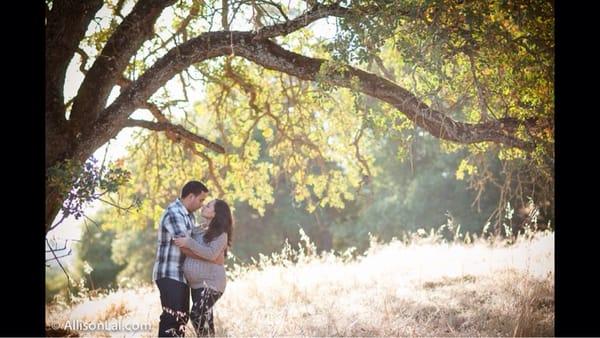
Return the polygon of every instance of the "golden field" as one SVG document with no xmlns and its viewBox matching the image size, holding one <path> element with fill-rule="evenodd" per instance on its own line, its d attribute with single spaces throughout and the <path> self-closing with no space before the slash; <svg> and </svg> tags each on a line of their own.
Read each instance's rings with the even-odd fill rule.
<svg viewBox="0 0 600 338">
<path fill-rule="evenodd" d="M 501 239 L 444 242 L 434 233 L 428 234 L 421 232 L 408 239 L 379 243 L 374 238 L 366 253 L 355 257 L 348 252 L 315 254 L 315 246 L 305 237 L 300 248 L 292 248 L 286 244 L 281 252 L 261 259 L 250 266 L 228 266 L 230 279 L 224 294 L 215 307 L 215 325 L 219 336 L 554 336 L 554 233 L 547 231 L 520 237 L 512 245 Z M 46 305 L 46 325 L 58 328 L 74 328 L 76 323 L 95 323 L 96 330 L 78 330 L 81 336 L 156 336 L 161 309 L 158 292 L 154 285 L 130 285 L 116 290 L 81 296 L 69 306 L 60 301 Z M 189 323 L 186 336 L 195 336 Z M 100 323 L 105 323 L 104 329 L 98 329 Z"/>
</svg>

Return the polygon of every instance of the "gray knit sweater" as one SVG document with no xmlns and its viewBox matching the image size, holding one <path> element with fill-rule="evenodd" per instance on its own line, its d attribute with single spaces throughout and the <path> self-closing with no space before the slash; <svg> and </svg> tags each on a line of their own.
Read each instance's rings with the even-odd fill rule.
<svg viewBox="0 0 600 338">
<path fill-rule="evenodd" d="M 224 292 L 226 285 L 226 275 L 224 266 L 197 259 L 190 257 L 186 257 L 184 263 L 183 268 L 184 274 L 189 286 L 194 289 L 203 287 L 207 287 L 220 292 Z M 209 243 L 205 243 L 203 237 L 205 231 L 195 227 L 192 231 L 192 245 L 189 249 L 197 255 L 205 258 L 209 260 L 215 260 L 219 255 L 223 255 L 224 250 L 227 244 L 227 233 L 222 234 Z"/>
</svg>

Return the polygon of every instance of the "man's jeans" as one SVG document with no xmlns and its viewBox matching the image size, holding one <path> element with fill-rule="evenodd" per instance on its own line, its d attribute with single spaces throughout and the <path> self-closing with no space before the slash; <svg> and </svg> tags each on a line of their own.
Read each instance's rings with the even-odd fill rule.
<svg viewBox="0 0 600 338">
<path fill-rule="evenodd" d="M 187 284 L 168 278 L 162 278 L 155 281 L 161 294 L 160 298 L 163 311 L 160 317 L 159 330 L 158 337 L 164 337 L 185 336 L 185 329 L 189 315 L 189 305 L 190 291 Z"/>
</svg>

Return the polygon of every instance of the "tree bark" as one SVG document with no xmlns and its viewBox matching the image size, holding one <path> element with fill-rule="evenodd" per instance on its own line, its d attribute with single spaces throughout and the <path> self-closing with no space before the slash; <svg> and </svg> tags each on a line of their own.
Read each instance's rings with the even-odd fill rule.
<svg viewBox="0 0 600 338">
<path fill-rule="evenodd" d="M 102 0 L 78 1 L 60 1 L 54 1 L 52 10 L 47 16 L 47 22 L 45 32 L 46 53 L 45 58 L 45 70 L 46 74 L 45 85 L 46 98 L 45 103 L 47 128 L 64 130 L 66 121 L 63 91 L 67 68 L 81 40 L 84 36 L 87 28 L 94 15 L 102 7 Z"/>
<path fill-rule="evenodd" d="M 131 57 L 137 52 L 144 42 L 152 36 L 154 25 L 164 8 L 174 3 L 174 0 L 142 0 L 137 2 L 132 11 L 122 22 L 108 40 L 101 53 L 87 73 L 79 89 L 77 96 L 74 101 L 71 116 L 71 127 L 75 135 L 87 125 L 96 121 L 105 107 L 109 94 L 127 66 Z"/>
<path fill-rule="evenodd" d="M 59 158 L 66 158 L 69 150 L 67 138 L 68 128 L 65 112 L 64 97 L 63 93 L 67 67 L 86 32 L 88 26 L 95 14 L 102 6 L 102 0 L 78 1 L 71 1 L 60 0 L 54 1 L 52 9 L 48 14 L 45 32 L 46 51 L 45 60 L 45 106 L 46 154 L 45 165 L 47 169 Z"/>
</svg>

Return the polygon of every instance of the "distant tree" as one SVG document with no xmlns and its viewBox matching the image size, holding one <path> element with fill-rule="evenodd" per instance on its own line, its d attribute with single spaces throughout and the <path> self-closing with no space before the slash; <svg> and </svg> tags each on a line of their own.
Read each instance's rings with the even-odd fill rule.
<svg viewBox="0 0 600 338">
<path fill-rule="evenodd" d="M 157 232 L 152 225 L 142 229 L 127 229 L 119 232 L 112 244 L 111 257 L 114 262 L 123 266 L 116 277 L 117 285 L 126 280 L 132 282 L 141 282 L 152 283 L 152 270 L 156 253 L 156 246 L 151 244 L 156 242 L 157 236 Z"/>
<path fill-rule="evenodd" d="M 84 229 L 82 233 L 81 241 L 78 245 L 76 259 L 74 267 L 76 276 L 80 276 L 84 278 L 86 287 L 93 289 L 107 288 L 111 286 L 115 287 L 116 275 L 123 269 L 125 265 L 116 263 L 111 258 L 112 244 L 115 239 L 115 231 L 99 228 L 92 225 Z M 102 226 L 104 219 L 99 215 L 99 225 Z"/>
</svg>

